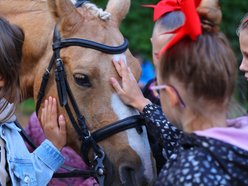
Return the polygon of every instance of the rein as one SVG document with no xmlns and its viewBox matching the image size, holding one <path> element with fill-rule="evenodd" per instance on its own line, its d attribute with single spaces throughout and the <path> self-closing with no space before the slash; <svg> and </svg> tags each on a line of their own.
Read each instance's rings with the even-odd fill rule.
<svg viewBox="0 0 248 186">
<path fill-rule="evenodd" d="M 55 26 L 53 38 L 53 55 L 51 59 L 48 67 L 43 75 L 41 84 L 37 99 L 36 108 L 36 113 L 38 113 L 43 97 L 44 99 L 45 91 L 48 82 L 50 73 L 54 65 L 55 67 L 55 77 L 56 83 L 60 106 L 65 108 L 68 116 L 81 142 L 81 156 L 84 161 L 89 165 L 90 169 L 85 171 L 74 169 L 68 173 L 55 173 L 54 177 L 58 178 L 75 177 L 87 177 L 94 176 L 97 180 L 100 186 L 104 185 L 105 176 L 107 171 L 104 166 L 103 162 L 105 158 L 105 154 L 103 150 L 97 143 L 115 134 L 131 128 L 136 128 L 138 133 L 143 132 L 141 127 L 144 123 L 143 119 L 138 115 L 132 116 L 116 122 L 96 131 L 91 134 L 86 124 L 85 117 L 81 114 L 78 106 L 70 88 L 66 75 L 62 59 L 60 57 L 60 49 L 71 46 L 76 46 L 88 48 L 96 50 L 108 54 L 120 54 L 126 51 L 128 47 L 128 41 L 124 38 L 124 43 L 118 46 L 109 46 L 99 43 L 92 41 L 79 38 L 71 38 L 67 39 L 61 38 L 60 34 L 58 30 L 57 26 Z M 91 148 L 93 149 L 93 159 L 89 160 L 88 155 Z M 75 118 L 73 113 L 75 113 Z M 71 107 L 73 110 L 72 112 Z"/>
</svg>

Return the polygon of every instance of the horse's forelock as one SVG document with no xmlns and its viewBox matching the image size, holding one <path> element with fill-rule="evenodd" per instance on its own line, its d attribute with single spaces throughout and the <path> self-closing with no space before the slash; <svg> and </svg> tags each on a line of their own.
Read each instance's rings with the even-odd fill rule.
<svg viewBox="0 0 248 186">
<path fill-rule="evenodd" d="M 92 11 L 94 15 L 98 16 L 100 19 L 105 21 L 109 19 L 111 15 L 109 12 L 105 11 L 101 8 L 99 8 L 94 4 L 87 2 L 82 5 L 84 6 L 88 9 Z"/>
<path fill-rule="evenodd" d="M 93 13 L 93 15 L 97 16 L 98 17 L 102 20 L 105 21 L 110 19 L 111 15 L 109 12 L 105 11 L 101 8 L 98 7 L 94 4 L 90 2 L 87 1 L 85 2 L 81 5 L 81 7 L 85 7 Z M 71 2 L 75 5 L 77 1 L 75 0 L 71 0 Z"/>
</svg>

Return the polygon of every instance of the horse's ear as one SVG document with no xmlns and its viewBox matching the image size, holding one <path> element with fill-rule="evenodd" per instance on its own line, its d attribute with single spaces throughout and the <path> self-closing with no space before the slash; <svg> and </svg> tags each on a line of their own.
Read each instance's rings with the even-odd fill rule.
<svg viewBox="0 0 248 186">
<path fill-rule="evenodd" d="M 120 24 L 123 19 L 124 19 L 128 12 L 130 7 L 130 0 L 109 0 L 107 6 L 106 11 L 112 14 L 112 15 L 116 20 L 118 25 Z"/>
<path fill-rule="evenodd" d="M 71 23 L 75 22 L 75 24 L 78 20 L 76 19 L 77 15 L 80 19 L 81 18 L 80 14 L 77 12 L 76 8 L 73 4 L 71 0 L 48 0 L 48 6 L 50 11 L 56 20 L 63 19 L 65 19 L 67 23 Z"/>
</svg>

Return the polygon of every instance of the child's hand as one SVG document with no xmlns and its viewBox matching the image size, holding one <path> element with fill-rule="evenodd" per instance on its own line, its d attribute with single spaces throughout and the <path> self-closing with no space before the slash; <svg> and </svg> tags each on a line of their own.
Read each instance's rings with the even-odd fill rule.
<svg viewBox="0 0 248 186">
<path fill-rule="evenodd" d="M 142 112 L 144 107 L 151 102 L 143 96 L 143 95 L 138 84 L 131 71 L 123 61 L 115 62 L 113 60 L 113 63 L 118 73 L 122 79 L 122 88 L 121 86 L 116 79 L 112 77 L 111 79 L 111 83 L 114 88 L 124 103 L 133 107 L 137 109 L 141 112 Z"/>
<path fill-rule="evenodd" d="M 65 119 L 63 115 L 60 115 L 58 119 L 57 110 L 57 103 L 55 98 L 49 97 L 49 99 L 47 100 L 45 100 L 44 107 L 42 110 L 41 117 L 41 124 L 45 134 L 45 135 L 49 141 L 50 140 L 54 145 L 56 147 L 60 150 L 63 148 L 66 143 L 66 124 Z"/>
</svg>

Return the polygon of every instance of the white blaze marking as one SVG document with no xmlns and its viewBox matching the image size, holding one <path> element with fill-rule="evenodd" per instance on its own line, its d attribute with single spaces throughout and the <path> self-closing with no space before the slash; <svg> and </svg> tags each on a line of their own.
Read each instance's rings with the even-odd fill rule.
<svg viewBox="0 0 248 186">
<path fill-rule="evenodd" d="M 71 2 L 75 5 L 76 4 L 76 0 L 71 0 Z"/>
<path fill-rule="evenodd" d="M 126 130 L 127 135 L 129 144 L 135 152 L 139 155 L 141 160 L 144 167 L 144 173 L 147 179 L 148 179 L 152 180 L 154 176 L 153 173 L 152 163 L 151 156 L 151 151 L 150 146 L 148 140 L 147 132 L 145 126 L 142 127 L 143 131 L 140 135 L 137 133 L 136 129 L 132 129 Z M 133 115 L 137 115 L 138 113 L 139 112 L 125 105 L 116 94 L 112 94 L 112 107 L 114 111 L 120 120 L 129 117 Z"/>
<path fill-rule="evenodd" d="M 115 55 L 113 56 L 113 60 L 114 62 L 118 62 L 120 59 L 124 62 L 125 62 L 126 65 L 127 63 L 126 56 L 123 54 L 118 54 L 120 55 Z"/>
</svg>

